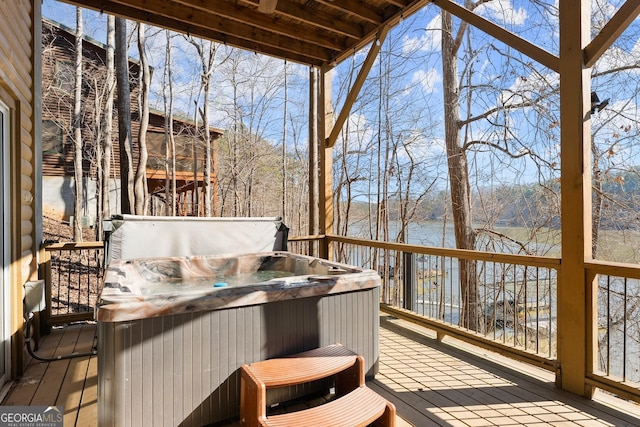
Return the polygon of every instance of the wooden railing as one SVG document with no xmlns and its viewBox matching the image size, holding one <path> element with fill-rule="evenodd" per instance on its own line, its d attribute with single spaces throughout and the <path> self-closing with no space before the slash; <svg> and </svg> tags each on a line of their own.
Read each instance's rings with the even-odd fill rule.
<svg viewBox="0 0 640 427">
<path fill-rule="evenodd" d="M 48 243 L 43 245 L 41 249 L 40 276 L 45 279 L 45 286 L 46 308 L 43 321 L 50 325 L 62 324 L 75 321 L 92 320 L 94 316 L 94 311 L 100 291 L 104 267 L 103 242 L 66 242 L 62 243 Z"/>
<path fill-rule="evenodd" d="M 287 246 L 289 251 L 293 253 L 304 255 L 313 256 L 318 256 L 319 252 L 319 248 L 320 242 L 324 239 L 325 235 L 310 235 L 306 236 L 297 236 L 289 237 Z"/>
<path fill-rule="evenodd" d="M 332 246 L 333 260 L 378 270 L 382 279 L 382 312 L 434 329 L 440 337 L 449 335 L 481 347 L 557 372 L 557 315 L 559 308 L 556 294 L 561 260 L 556 258 L 513 255 L 401 244 L 338 236 L 309 236 L 309 247 Z M 640 285 L 640 267 L 633 265 L 588 261 L 585 265 L 588 279 L 584 289 L 590 289 L 590 322 L 584 331 L 575 331 L 593 337 L 588 353 L 590 370 L 585 373 L 585 383 L 640 403 Z M 463 327 L 465 313 L 462 302 L 456 292 L 461 286 L 456 270 L 462 261 L 471 261 L 479 297 L 476 302 L 478 323 L 475 330 Z M 295 243 L 304 249 L 303 238 L 298 238 Z"/>
<path fill-rule="evenodd" d="M 289 238 L 289 252 L 318 256 L 322 247 L 331 247 L 334 261 L 376 269 L 382 278 L 381 311 L 433 329 L 441 336 L 448 335 L 553 371 L 557 371 L 557 314 L 559 309 L 556 294 L 561 263 L 558 258 L 512 255 L 384 242 L 338 236 L 303 236 Z M 590 322 L 584 331 L 575 331 L 593 337 L 588 353 L 590 370 L 584 375 L 588 384 L 640 402 L 640 268 L 636 266 L 601 262 L 585 262 L 590 292 Z M 103 275 L 103 242 L 57 243 L 43 245 L 41 256 L 41 276 L 46 282 L 47 311 L 45 317 L 50 325 L 92 319 Z M 459 271 L 462 262 L 473 273 L 476 299 L 472 311 L 461 295 Z"/>
</svg>

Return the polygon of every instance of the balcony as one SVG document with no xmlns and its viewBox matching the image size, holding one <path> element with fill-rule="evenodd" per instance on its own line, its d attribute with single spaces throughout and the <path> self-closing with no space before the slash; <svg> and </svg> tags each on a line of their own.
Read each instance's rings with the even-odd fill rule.
<svg viewBox="0 0 640 427">
<path fill-rule="evenodd" d="M 423 426 L 432 425 L 449 426 L 510 425 L 638 425 L 640 421 L 640 406 L 616 399 L 605 393 L 597 393 L 595 399 L 591 400 L 557 389 L 554 385 L 553 376 L 546 371 L 513 361 L 454 339 L 438 340 L 434 332 L 387 315 L 380 317 L 380 368 L 378 376 L 367 384 L 394 403 L 398 413 L 397 426 Z M 97 356 L 79 358 L 42 362 L 29 357 L 25 375 L 12 388 L 3 401 L 2 405 L 60 405 L 64 407 L 64 426 L 97 426 Z M 77 352 L 88 352 L 95 343 L 95 325 L 89 322 L 55 329 L 42 339 L 37 354 L 42 357 L 55 357 Z"/>
<path fill-rule="evenodd" d="M 634 325 L 624 316 L 616 315 L 616 307 L 636 307 L 638 300 L 636 288 L 640 274 L 635 267 L 592 262 L 586 266 L 593 293 L 592 322 L 585 326 L 585 333 L 594 335 L 593 345 L 588 349 L 589 359 L 598 361 L 590 372 L 585 373 L 585 386 L 598 387 L 592 400 L 560 390 L 556 385 L 560 372 L 557 354 L 557 312 L 563 308 L 556 295 L 559 260 L 552 258 L 506 255 L 370 241 L 336 236 L 330 236 L 335 260 L 379 270 L 383 280 L 380 325 L 380 368 L 377 377 L 368 384 L 396 405 L 401 422 L 413 425 L 522 425 L 567 423 L 571 425 L 640 425 L 640 405 L 631 401 L 638 401 L 637 350 L 626 342 L 634 336 Z M 49 357 L 89 351 L 95 343 L 95 327 L 91 322 L 97 289 L 101 274 L 99 263 L 103 246 L 98 242 L 93 244 L 55 244 L 44 247 L 43 275 L 47 285 L 48 312 L 45 316 L 54 329 L 40 341 L 39 355 Z M 97 423 L 97 356 L 44 363 L 28 357 L 28 369 L 2 402 L 7 405 L 63 405 L 65 410 L 65 425 L 89 425 Z M 460 273 L 456 270 L 464 260 L 473 261 L 480 297 L 479 330 L 473 331 L 461 326 L 465 321 L 461 298 L 455 291 Z M 321 237 L 290 238 L 290 250 L 295 253 L 318 253 Z M 88 321 L 63 328 L 56 326 L 84 319 Z"/>
</svg>

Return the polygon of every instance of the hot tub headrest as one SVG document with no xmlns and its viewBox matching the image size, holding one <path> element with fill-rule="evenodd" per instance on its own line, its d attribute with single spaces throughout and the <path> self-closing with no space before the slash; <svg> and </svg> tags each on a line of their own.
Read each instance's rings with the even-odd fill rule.
<svg viewBox="0 0 640 427">
<path fill-rule="evenodd" d="M 287 250 L 288 229 L 282 222 L 281 217 L 254 217 L 250 218 L 228 217 L 205 218 L 187 217 L 175 217 L 124 215 L 114 215 L 110 220 L 105 222 L 105 256 L 107 265 L 111 259 L 131 259 L 155 257 L 211 255 L 265 252 Z"/>
</svg>

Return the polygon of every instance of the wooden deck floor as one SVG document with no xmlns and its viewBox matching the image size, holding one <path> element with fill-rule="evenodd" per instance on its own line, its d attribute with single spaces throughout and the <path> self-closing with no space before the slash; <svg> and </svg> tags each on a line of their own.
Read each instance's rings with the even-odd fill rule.
<svg viewBox="0 0 640 427">
<path fill-rule="evenodd" d="M 58 360 L 51 362 L 41 362 L 27 355 L 26 370 L 20 379 L 15 382 L 1 404 L 6 405 L 54 406 L 64 406 L 64 426 L 97 426 L 97 356 Z M 43 358 L 49 358 L 76 353 L 89 353 L 95 344 L 96 326 L 92 324 L 82 324 L 60 329 L 54 329 L 52 333 L 44 337 L 41 341 L 36 355 Z"/>
<path fill-rule="evenodd" d="M 430 332 L 398 320 L 382 317 L 380 341 L 380 373 L 368 385 L 383 395 L 397 406 L 398 426 L 560 426 L 640 426 L 640 406 L 617 400 L 599 392 L 593 401 L 555 389 L 550 373 L 505 359 L 476 348 L 466 346 L 453 340 L 438 342 Z M 26 372 L 20 380 L 16 381 L 2 403 L 4 405 L 63 405 L 65 412 L 64 426 L 97 426 L 97 356 L 74 359 L 60 360 L 48 363 L 29 358 Z M 95 325 L 77 325 L 56 331 L 42 340 L 37 355 L 45 357 L 90 351 L 94 344 Z"/>
</svg>

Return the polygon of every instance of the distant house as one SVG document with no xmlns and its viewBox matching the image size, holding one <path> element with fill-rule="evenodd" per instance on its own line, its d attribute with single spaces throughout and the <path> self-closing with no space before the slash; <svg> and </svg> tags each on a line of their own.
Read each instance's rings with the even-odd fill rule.
<svg viewBox="0 0 640 427">
<path fill-rule="evenodd" d="M 72 125 L 73 109 L 75 37 L 75 31 L 51 20 L 43 19 L 42 46 L 42 164 L 43 186 L 43 215 L 66 220 L 73 214 L 74 198 L 73 130 Z M 101 115 L 106 67 L 106 45 L 84 36 L 83 45 L 83 111 L 82 122 L 84 187 L 82 221 L 85 226 L 92 226 L 97 218 L 97 144 L 104 132 Z M 178 215 L 192 215 L 193 189 L 203 185 L 203 173 L 204 143 L 201 139 L 203 129 L 196 129 L 192 121 L 174 117 L 173 124 L 176 147 L 176 203 Z M 148 188 L 151 196 L 150 214 L 166 214 L 168 210 L 165 189 L 169 183 L 166 168 L 166 148 L 165 117 L 162 112 L 151 111 L 147 136 L 148 160 L 146 171 Z M 113 149 L 111 157 L 110 206 L 112 213 L 120 212 L 120 181 L 117 121 L 117 111 L 114 110 Z M 140 65 L 135 59 L 129 59 L 134 165 L 139 155 L 137 143 L 140 124 L 137 100 Z M 222 134 L 221 130 L 210 128 L 211 139 L 218 139 Z M 198 172 L 194 178 L 194 163 Z M 213 172 L 211 179 L 216 180 Z"/>
</svg>

